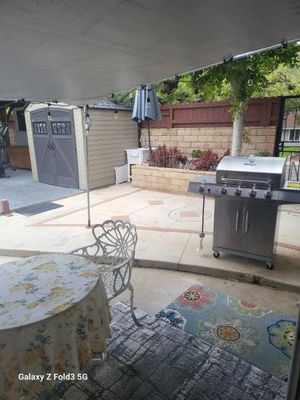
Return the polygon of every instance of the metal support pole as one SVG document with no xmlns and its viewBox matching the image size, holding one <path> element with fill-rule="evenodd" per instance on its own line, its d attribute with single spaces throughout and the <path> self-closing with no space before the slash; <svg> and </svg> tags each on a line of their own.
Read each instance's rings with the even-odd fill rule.
<svg viewBox="0 0 300 400">
<path fill-rule="evenodd" d="M 148 118 L 147 122 L 148 132 L 148 139 L 149 145 L 150 155 L 152 152 L 151 140 L 150 129 L 150 122 Z"/>
<path fill-rule="evenodd" d="M 4 178 L 7 177 L 5 171 L 5 135 L 7 128 L 4 123 L 0 119 L 0 178 Z"/>
<path fill-rule="evenodd" d="M 199 235 L 200 239 L 200 243 L 199 248 L 201 250 L 203 250 L 203 240 L 205 236 L 204 229 L 204 223 L 205 203 L 205 195 L 203 192 L 202 199 L 202 208 L 201 225 L 201 231 Z"/>
<path fill-rule="evenodd" d="M 141 127 L 139 121 L 137 124 L 138 141 L 138 147 L 140 148 L 142 147 L 141 138 Z"/>
<path fill-rule="evenodd" d="M 83 109 L 83 117 L 84 125 L 83 123 L 85 135 L 85 148 L 86 168 L 86 172 L 87 192 L 87 207 L 88 217 L 87 228 L 91 228 L 91 224 L 90 205 L 90 199 L 89 178 L 89 161 L 88 159 L 89 155 L 88 150 L 88 134 L 90 127 L 90 120 L 88 112 L 88 107 L 86 104 Z"/>
<path fill-rule="evenodd" d="M 283 149 L 283 145 L 281 149 L 281 144 L 284 143 L 285 138 L 282 138 L 283 127 L 283 123 L 285 104 L 285 97 L 281 97 L 280 100 L 280 108 L 279 117 L 276 130 L 275 145 L 274 144 L 273 156 L 278 157 L 280 156 L 280 153 Z"/>
</svg>

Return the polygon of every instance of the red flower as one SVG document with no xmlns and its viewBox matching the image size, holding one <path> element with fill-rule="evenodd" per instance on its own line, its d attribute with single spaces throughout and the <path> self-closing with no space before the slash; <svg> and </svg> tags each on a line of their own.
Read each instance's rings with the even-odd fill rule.
<svg viewBox="0 0 300 400">
<path fill-rule="evenodd" d="M 179 296 L 178 301 L 181 306 L 190 306 L 193 308 L 201 308 L 211 303 L 212 303 L 212 299 L 210 293 L 206 291 L 202 288 L 197 288 L 191 287 L 181 295 Z"/>
<path fill-rule="evenodd" d="M 242 306 L 246 307 L 247 308 L 256 308 L 257 306 L 255 304 L 247 302 L 248 301 L 242 300 L 240 302 Z"/>
</svg>

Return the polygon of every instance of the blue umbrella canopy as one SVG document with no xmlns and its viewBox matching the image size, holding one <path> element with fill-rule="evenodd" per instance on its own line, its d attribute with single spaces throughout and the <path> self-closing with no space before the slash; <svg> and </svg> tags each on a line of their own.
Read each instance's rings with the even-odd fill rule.
<svg viewBox="0 0 300 400">
<path fill-rule="evenodd" d="M 148 121 L 148 140 L 149 144 L 150 152 L 152 152 L 151 144 L 150 131 L 150 127 L 149 120 L 160 120 L 161 118 L 160 106 L 153 85 L 142 85 L 137 88 L 132 116 L 132 119 L 139 123 L 146 120 Z"/>
</svg>

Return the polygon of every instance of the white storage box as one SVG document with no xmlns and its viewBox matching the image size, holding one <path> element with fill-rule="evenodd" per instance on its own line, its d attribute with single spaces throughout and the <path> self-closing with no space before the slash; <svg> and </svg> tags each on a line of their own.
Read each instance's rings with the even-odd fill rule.
<svg viewBox="0 0 300 400">
<path fill-rule="evenodd" d="M 127 156 L 127 160 L 128 164 L 136 164 L 140 165 L 141 163 L 140 156 L 141 158 L 141 151 L 140 153 L 139 149 L 128 149 L 127 151 L 126 149 Z"/>
<path fill-rule="evenodd" d="M 130 166 L 133 165 L 141 165 L 145 162 L 149 161 L 150 153 L 150 149 L 148 148 L 138 148 L 134 149 L 128 149 L 126 150 L 128 166 L 128 181 L 130 181 L 131 177 L 131 171 Z M 154 149 L 155 148 L 151 149 L 154 150 Z"/>
</svg>

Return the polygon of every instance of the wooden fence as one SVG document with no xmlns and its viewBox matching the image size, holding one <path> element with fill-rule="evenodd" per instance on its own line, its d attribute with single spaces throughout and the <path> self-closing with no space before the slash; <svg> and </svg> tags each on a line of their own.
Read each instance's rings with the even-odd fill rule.
<svg viewBox="0 0 300 400">
<path fill-rule="evenodd" d="M 172 128 L 205 127 L 227 127 L 232 126 L 232 117 L 229 102 L 215 102 L 213 103 L 198 103 L 174 105 L 165 105 L 161 106 L 162 120 L 158 121 L 150 121 L 150 128 Z M 268 98 L 253 100 L 249 102 L 246 114 L 245 125 L 254 127 L 263 126 L 261 127 L 273 126 L 277 126 L 279 120 L 280 110 L 280 97 Z M 147 128 L 147 123 L 142 123 L 142 128 Z"/>
</svg>

